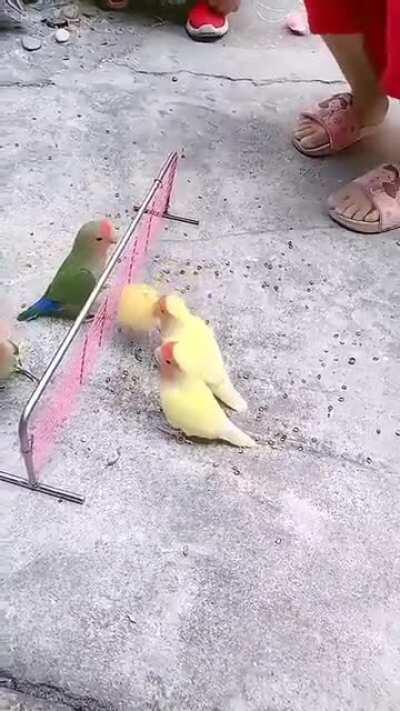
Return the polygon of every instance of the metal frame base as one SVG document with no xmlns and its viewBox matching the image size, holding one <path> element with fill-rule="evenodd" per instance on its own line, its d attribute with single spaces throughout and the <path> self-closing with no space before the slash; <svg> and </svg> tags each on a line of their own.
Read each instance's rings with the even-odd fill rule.
<svg viewBox="0 0 400 711">
<path fill-rule="evenodd" d="M 161 218 L 168 219 L 172 221 L 176 221 L 196 226 L 200 226 L 200 220 L 196 219 L 185 217 L 173 214 L 168 211 L 163 213 L 162 212 Z M 155 216 L 160 216 L 160 213 L 158 213 L 148 209 L 144 211 L 146 214 L 151 214 Z M 136 213 L 142 208 L 140 206 L 135 205 L 133 209 Z"/>
<path fill-rule="evenodd" d="M 12 475 L 0 469 L 0 480 L 24 488 L 54 497 L 58 499 L 65 500 L 73 503 L 84 504 L 85 498 L 78 494 L 61 490 L 39 482 L 35 484 L 31 483 L 26 479 Z"/>
<path fill-rule="evenodd" d="M 148 213 L 168 219 L 199 226 L 199 220 L 174 215 L 169 212 L 169 203 L 173 179 L 170 185 L 165 211 L 162 215 L 151 210 L 150 204 L 170 169 L 174 179 L 178 157 L 175 151 L 166 160 L 140 206 L 135 206 L 136 215 L 131 221 L 126 231 L 106 265 L 97 283 L 64 339 L 59 346 L 25 406 L 20 418 L 19 427 L 20 450 L 23 456 L 28 479 L 15 476 L 5 471 L 0 470 L 0 480 L 10 484 L 51 496 L 58 499 L 80 504 L 84 503 L 85 499 L 78 494 L 57 489 L 39 481 L 33 458 L 33 436 L 30 435 L 28 427 L 32 413 L 71 344 L 89 313 L 91 307 L 97 298 L 131 238 L 143 214 Z"/>
</svg>

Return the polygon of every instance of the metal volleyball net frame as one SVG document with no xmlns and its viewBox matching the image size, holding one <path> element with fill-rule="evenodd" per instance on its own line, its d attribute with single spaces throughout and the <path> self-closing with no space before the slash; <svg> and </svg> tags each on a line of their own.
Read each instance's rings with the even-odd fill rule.
<svg viewBox="0 0 400 711">
<path fill-rule="evenodd" d="M 52 358 L 38 384 L 26 404 L 19 421 L 19 440 L 28 478 L 18 477 L 0 470 L 0 480 L 62 499 L 81 504 L 85 501 L 83 496 L 47 485 L 39 480 L 39 474 L 47 462 L 62 428 L 77 409 L 80 390 L 86 384 L 93 373 L 100 353 L 111 340 L 120 296 L 124 286 L 134 281 L 146 261 L 150 245 L 155 241 L 159 233 L 161 221 L 165 218 L 198 225 L 198 221 L 170 214 L 169 209 L 177 168 L 178 158 L 176 151 L 168 157 L 140 206 L 134 208 L 136 213 L 108 262 L 93 291 Z M 101 293 L 101 298 L 92 321 L 81 328 L 91 308 Z M 61 373 L 55 374 L 76 338 L 76 342 Z M 107 288 L 106 283 L 112 274 L 112 281 Z"/>
</svg>

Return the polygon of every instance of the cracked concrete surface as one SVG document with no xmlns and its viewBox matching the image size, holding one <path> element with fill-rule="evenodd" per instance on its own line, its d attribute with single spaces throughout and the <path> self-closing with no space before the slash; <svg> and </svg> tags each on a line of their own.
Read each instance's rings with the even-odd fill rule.
<svg viewBox="0 0 400 711">
<path fill-rule="evenodd" d="M 7 689 L 0 689 L 0 711 L 70 711 L 74 706 L 67 705 L 54 701 L 54 692 L 52 695 L 53 697 L 51 701 L 47 701 L 39 698 L 35 698 L 30 694 L 24 694 L 19 692 L 11 691 Z"/>
<path fill-rule="evenodd" d="M 257 450 L 242 454 L 222 445 L 190 446 L 171 441 L 161 433 L 156 374 L 144 345 L 139 359 L 132 357 L 136 345 L 118 341 L 110 348 L 44 475 L 49 482 L 85 493 L 88 502 L 81 508 L 1 485 L 4 550 L 1 557 L 4 610 L 0 664 L 4 686 L 0 700 L 34 711 L 74 709 L 104 711 L 398 711 L 400 704 L 399 462 L 400 458 L 399 278 L 400 233 L 362 239 L 329 222 L 324 206 L 327 195 L 340 184 L 393 155 L 399 110 L 394 106 L 385 131 L 374 140 L 330 160 L 307 160 L 290 148 L 289 131 L 299 107 L 342 87 L 335 67 L 315 38 L 286 37 L 276 21 L 286 10 L 273 11 L 270 22 L 260 20 L 260 5 L 248 4 L 234 20 L 231 34 L 216 46 L 194 45 L 173 23 L 156 24 L 152 16 L 93 14 L 65 47 L 57 46 L 32 10 L 29 21 L 44 43 L 41 52 L 28 56 L 15 33 L 2 34 L 0 63 L 2 211 L 0 281 L 12 314 L 39 294 L 51 277 L 80 222 L 108 211 L 119 226 L 126 226 L 128 209 L 141 198 L 170 149 L 183 154 L 173 211 L 200 218 L 200 228 L 166 223 L 145 277 L 165 286 L 185 289 L 189 302 L 212 320 L 237 383 L 251 403 L 250 412 L 236 420 L 264 441 Z M 29 382 L 15 381 L 1 394 L 0 467 L 20 472 L 16 421 L 30 390 Z M 16 337 L 25 343 L 25 364 L 40 373 L 64 333 L 66 324 L 41 322 L 17 325 Z"/>
</svg>

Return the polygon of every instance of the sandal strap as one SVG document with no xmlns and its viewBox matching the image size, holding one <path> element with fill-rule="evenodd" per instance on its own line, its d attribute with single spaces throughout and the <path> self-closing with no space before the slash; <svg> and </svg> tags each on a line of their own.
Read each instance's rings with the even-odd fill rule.
<svg viewBox="0 0 400 711">
<path fill-rule="evenodd" d="M 370 199 L 374 207 L 378 210 L 380 217 L 380 224 L 383 231 L 394 229 L 400 227 L 400 164 L 396 163 L 387 163 L 382 165 L 355 179 L 353 182 L 361 186 L 364 192 Z"/>
<path fill-rule="evenodd" d="M 325 101 L 319 102 L 309 110 L 302 112 L 301 116 L 315 121 L 321 125 L 325 130 L 329 138 L 330 148 L 332 152 L 337 152 L 351 145 L 358 140 L 361 128 L 357 119 L 353 106 L 353 96 L 349 93 L 342 93 L 334 95 Z"/>
</svg>

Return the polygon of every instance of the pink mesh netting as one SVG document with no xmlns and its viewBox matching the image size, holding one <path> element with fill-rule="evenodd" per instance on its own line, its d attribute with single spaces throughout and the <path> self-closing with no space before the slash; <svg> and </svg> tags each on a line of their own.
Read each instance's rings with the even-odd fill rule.
<svg viewBox="0 0 400 711">
<path fill-rule="evenodd" d="M 93 320 L 90 324 L 83 327 L 81 335 L 71 349 L 59 371 L 49 385 L 32 418 L 32 435 L 33 463 L 37 473 L 47 461 L 64 425 L 75 412 L 79 403 L 79 394 L 82 387 L 92 375 L 101 350 L 109 343 L 112 336 L 121 291 L 126 284 L 136 281 L 140 272 L 146 261 L 149 249 L 159 233 L 162 216 L 168 209 L 177 167 L 177 156 L 170 164 L 146 212 L 137 226 L 134 241 L 127 246 L 111 277 L 112 281 L 101 298 Z"/>
</svg>

